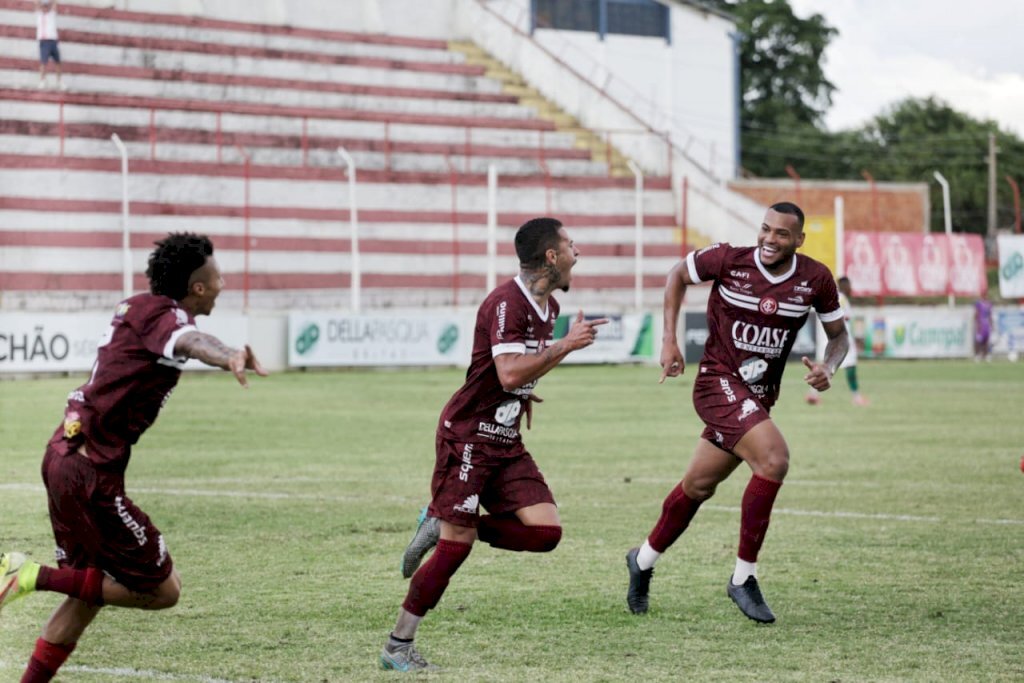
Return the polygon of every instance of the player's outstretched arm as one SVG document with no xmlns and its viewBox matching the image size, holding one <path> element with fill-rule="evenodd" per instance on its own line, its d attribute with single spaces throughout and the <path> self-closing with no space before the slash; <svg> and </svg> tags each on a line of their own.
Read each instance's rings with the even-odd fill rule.
<svg viewBox="0 0 1024 683">
<path fill-rule="evenodd" d="M 586 320 L 581 309 L 567 335 L 538 354 L 503 354 L 495 357 L 495 365 L 500 382 L 505 390 L 512 390 L 523 386 L 541 377 L 553 368 L 571 352 L 589 346 L 594 342 L 597 332 L 595 328 L 610 321 L 605 318 Z"/>
<path fill-rule="evenodd" d="M 828 338 L 822 363 L 813 362 L 806 356 L 802 358 L 804 364 L 809 370 L 804 379 L 810 386 L 819 391 L 826 391 L 830 386 L 832 377 L 844 359 L 849 349 L 849 339 L 844 320 L 841 319 L 822 324 Z"/>
<path fill-rule="evenodd" d="M 678 319 L 687 286 L 692 283 L 685 259 L 679 261 L 671 270 L 668 276 L 665 288 L 663 310 L 663 336 L 660 363 L 663 369 L 659 383 L 663 383 L 667 377 L 676 377 L 683 373 L 685 366 L 684 359 L 677 340 Z"/>
<path fill-rule="evenodd" d="M 232 372 L 243 387 L 247 387 L 246 370 L 251 370 L 259 376 L 266 376 L 266 373 L 248 344 L 242 349 L 235 349 L 228 346 L 212 335 L 196 331 L 184 334 L 178 339 L 175 345 L 175 354 L 197 359 L 208 365 L 221 368 Z"/>
</svg>

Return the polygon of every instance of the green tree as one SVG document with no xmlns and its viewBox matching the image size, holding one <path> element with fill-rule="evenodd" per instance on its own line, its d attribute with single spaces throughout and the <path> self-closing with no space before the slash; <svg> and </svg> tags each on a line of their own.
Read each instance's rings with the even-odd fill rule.
<svg viewBox="0 0 1024 683">
<path fill-rule="evenodd" d="M 774 176 L 784 174 L 786 163 L 783 151 L 775 148 L 765 134 L 783 129 L 798 136 L 823 136 L 822 120 L 829 107 L 835 87 L 825 76 L 822 66 L 824 53 L 830 41 L 837 33 L 819 13 L 802 20 L 795 16 L 787 0 L 710 0 L 706 4 L 729 13 L 736 17 L 740 40 L 741 91 L 741 162 L 747 172 L 756 175 Z"/>
</svg>

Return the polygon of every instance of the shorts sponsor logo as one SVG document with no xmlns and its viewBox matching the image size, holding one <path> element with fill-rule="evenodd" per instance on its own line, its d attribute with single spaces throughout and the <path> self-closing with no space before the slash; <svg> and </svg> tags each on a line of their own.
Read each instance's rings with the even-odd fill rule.
<svg viewBox="0 0 1024 683">
<path fill-rule="evenodd" d="M 737 419 L 741 421 L 759 410 L 759 407 L 753 399 L 748 398 L 744 400 L 741 406 L 741 413 Z"/>
<path fill-rule="evenodd" d="M 760 300 L 759 309 L 762 313 L 770 315 L 775 313 L 778 308 L 778 303 L 773 297 L 765 297 Z"/>
<path fill-rule="evenodd" d="M 119 516 L 126 527 L 134 536 L 139 545 L 143 546 L 147 543 L 147 539 L 144 527 L 135 520 L 124 506 L 122 496 L 115 497 L 115 505 Z"/>
<path fill-rule="evenodd" d="M 714 433 L 715 440 L 719 443 L 724 443 L 724 437 L 720 432 L 716 430 Z"/>
<path fill-rule="evenodd" d="M 768 368 L 768 364 L 764 359 L 757 357 L 753 357 L 745 360 L 740 366 L 739 370 L 741 378 L 748 384 L 759 381 L 764 375 Z"/>
<path fill-rule="evenodd" d="M 68 555 L 64 549 L 58 546 L 55 550 L 54 554 L 55 560 L 58 564 L 67 560 Z"/>
<path fill-rule="evenodd" d="M 519 433 L 515 427 L 508 427 L 481 421 L 478 424 L 478 434 L 502 443 L 512 443 L 519 437 Z"/>
<path fill-rule="evenodd" d="M 472 470 L 473 466 L 471 461 L 473 448 L 473 444 L 467 443 L 464 447 L 461 457 L 462 462 L 460 466 L 459 479 L 464 482 L 468 482 L 469 478 L 469 474 Z"/>
<path fill-rule="evenodd" d="M 465 499 L 462 503 L 454 506 L 453 509 L 456 511 L 463 512 L 469 514 L 475 514 L 478 512 L 479 504 L 479 498 L 478 494 L 472 494 Z"/>
<path fill-rule="evenodd" d="M 498 406 L 495 413 L 495 421 L 500 424 L 509 427 L 513 426 L 522 409 L 522 405 L 519 399 L 511 399 L 505 401 Z"/>
<path fill-rule="evenodd" d="M 737 401 L 737 398 L 727 378 L 721 377 L 719 381 L 724 394 L 725 394 L 729 403 L 733 403 Z"/>
<path fill-rule="evenodd" d="M 163 565 L 167 558 L 167 551 L 166 544 L 164 538 L 161 533 L 158 537 L 158 556 L 157 567 L 163 566 Z"/>
<path fill-rule="evenodd" d="M 757 325 L 740 321 L 735 321 L 732 327 L 732 333 L 734 346 L 739 349 L 759 354 L 769 358 L 779 358 L 782 354 L 782 350 L 788 339 L 790 332 L 789 330 Z"/>
<path fill-rule="evenodd" d="M 751 384 L 747 386 L 751 391 L 753 393 L 760 398 L 766 397 L 769 393 L 769 386 L 764 384 Z"/>
</svg>

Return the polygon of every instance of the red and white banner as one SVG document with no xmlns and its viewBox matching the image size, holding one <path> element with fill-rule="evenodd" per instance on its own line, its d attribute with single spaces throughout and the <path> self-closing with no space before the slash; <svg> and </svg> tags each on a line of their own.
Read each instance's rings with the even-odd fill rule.
<svg viewBox="0 0 1024 683">
<path fill-rule="evenodd" d="M 938 296 L 948 294 L 965 297 L 977 297 L 987 290 L 983 239 L 979 235 L 930 233 L 881 233 L 847 232 L 844 237 L 844 250 L 846 269 L 855 296 Z"/>
</svg>

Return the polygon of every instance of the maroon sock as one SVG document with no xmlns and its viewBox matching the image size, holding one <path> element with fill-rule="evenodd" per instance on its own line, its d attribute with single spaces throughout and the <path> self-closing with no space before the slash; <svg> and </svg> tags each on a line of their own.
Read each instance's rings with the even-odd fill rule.
<svg viewBox="0 0 1024 683">
<path fill-rule="evenodd" d="M 738 558 L 748 562 L 756 562 L 769 525 L 771 511 L 776 497 L 782 483 L 753 475 L 745 490 L 742 500 L 740 536 Z"/>
<path fill-rule="evenodd" d="M 548 552 L 554 549 L 560 541 L 562 534 L 562 527 L 553 525 L 538 525 L 530 526 L 523 524 L 515 515 L 485 515 L 480 518 L 477 531 L 479 539 L 496 548 L 515 551 Z"/>
<path fill-rule="evenodd" d="M 95 568 L 80 569 L 66 568 L 54 568 L 41 566 L 36 583 L 36 590 L 58 592 L 81 600 L 89 605 L 103 605 L 102 592 L 103 572 Z"/>
<path fill-rule="evenodd" d="M 684 492 L 680 483 L 668 495 L 663 504 L 662 514 L 648 538 L 651 548 L 660 553 L 665 552 L 678 538 L 686 529 L 699 508 L 702 502 L 691 499 Z"/>
<path fill-rule="evenodd" d="M 36 642 L 33 654 L 21 679 L 21 683 L 48 683 L 74 650 L 76 643 L 65 645 L 50 643 L 39 637 Z"/>
<path fill-rule="evenodd" d="M 441 539 L 438 543 L 430 559 L 413 575 L 403 608 L 414 615 L 422 617 L 431 609 L 436 606 L 448 585 L 451 578 L 468 556 L 472 548 L 470 544 Z"/>
</svg>

